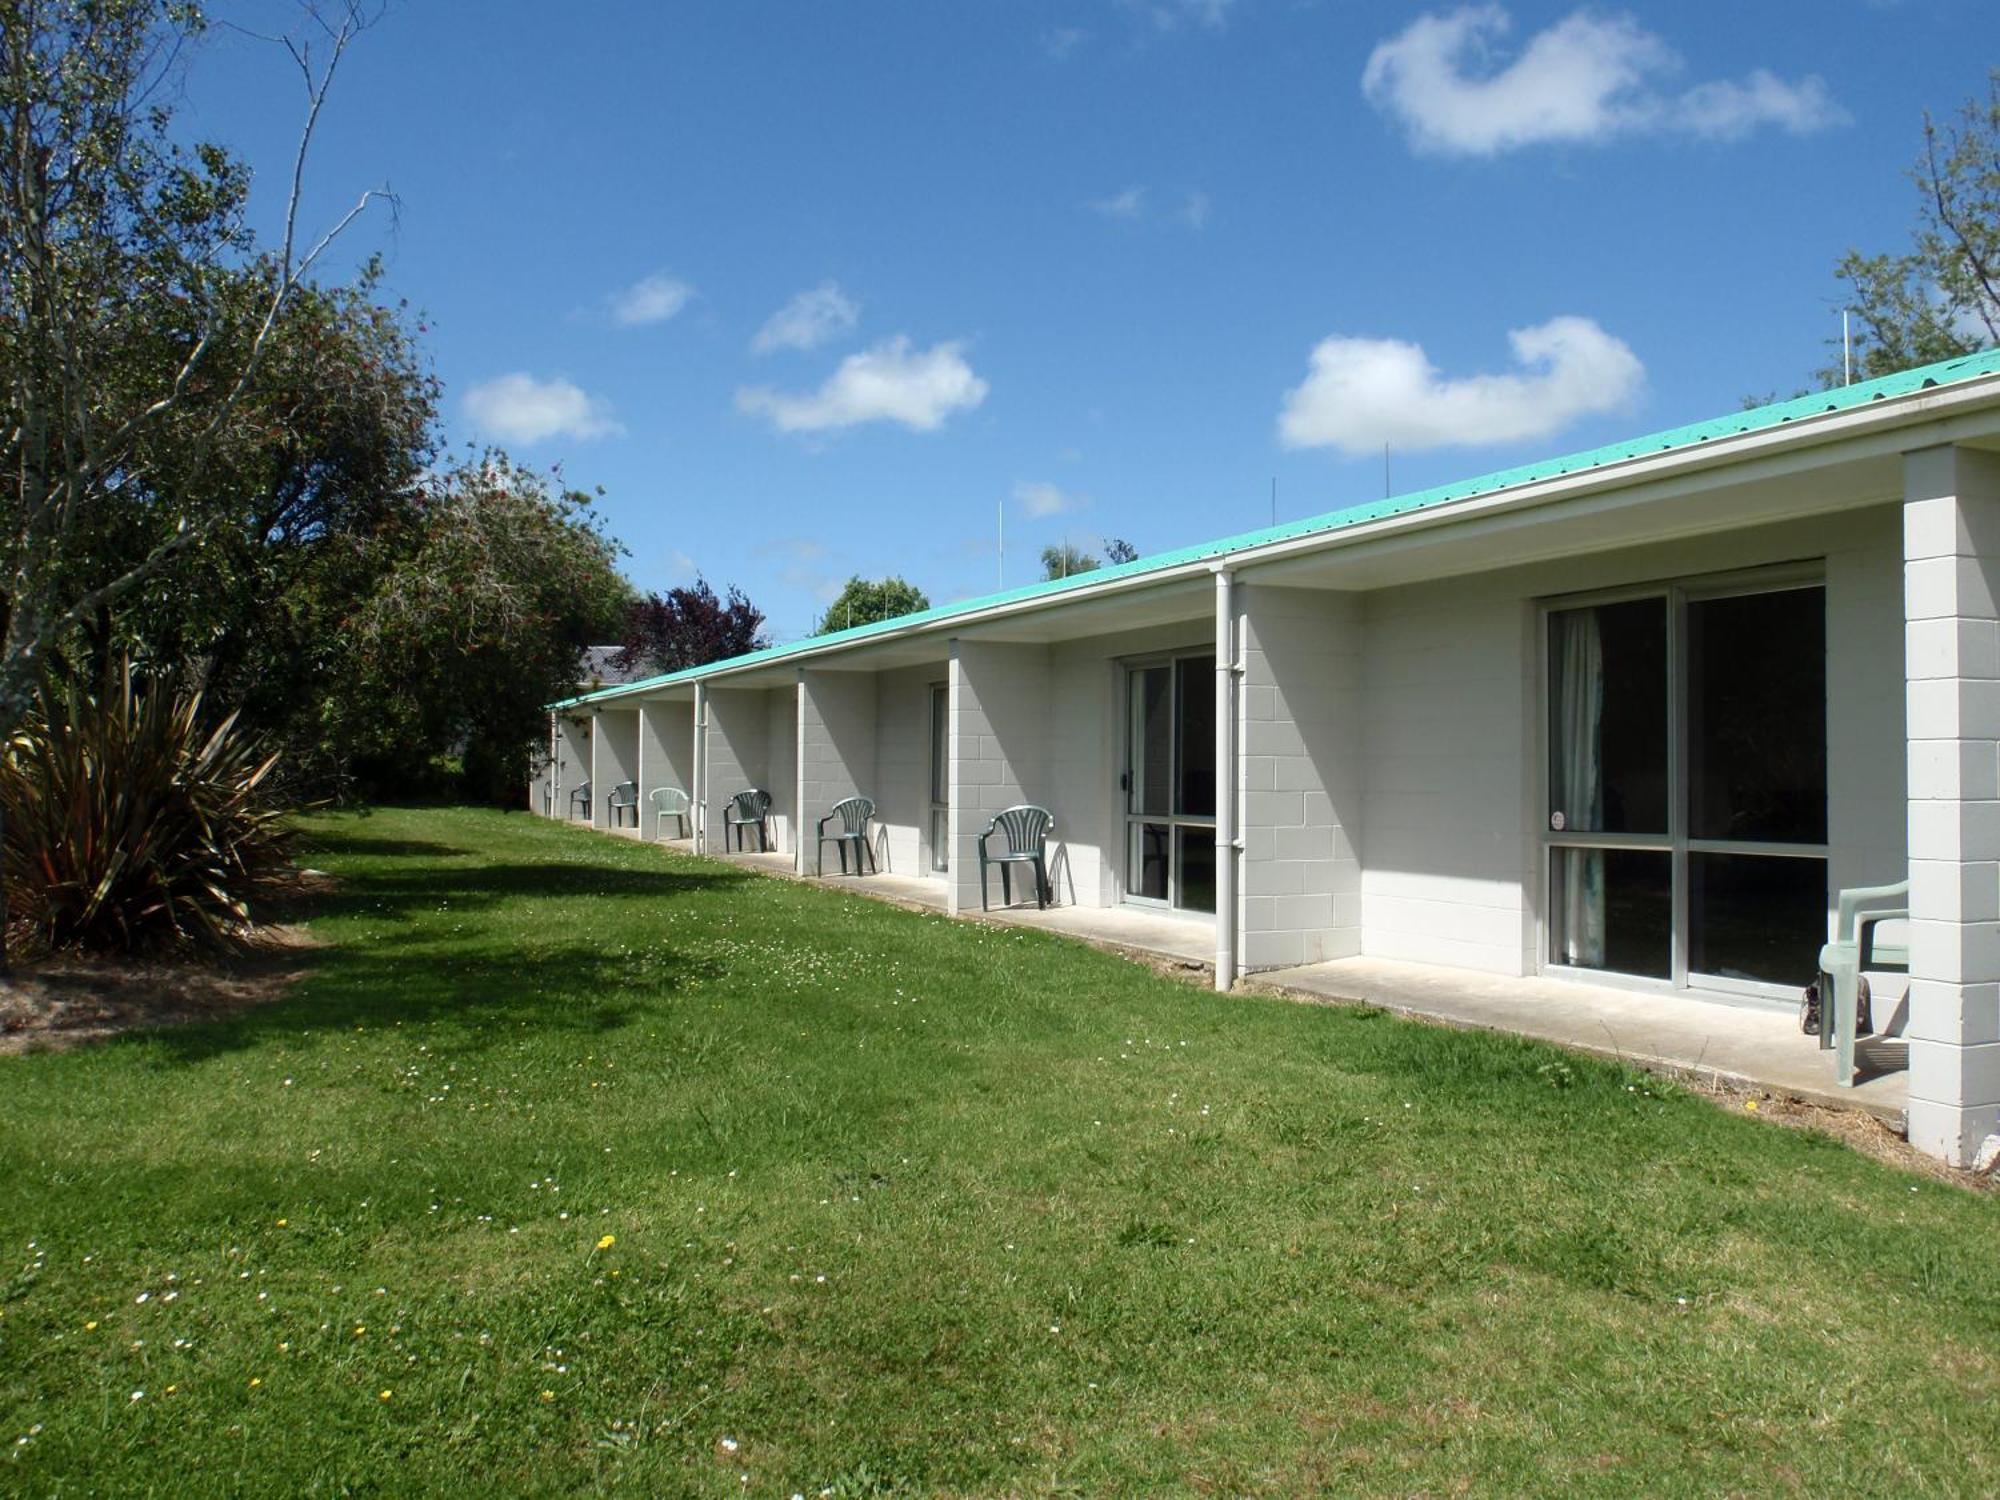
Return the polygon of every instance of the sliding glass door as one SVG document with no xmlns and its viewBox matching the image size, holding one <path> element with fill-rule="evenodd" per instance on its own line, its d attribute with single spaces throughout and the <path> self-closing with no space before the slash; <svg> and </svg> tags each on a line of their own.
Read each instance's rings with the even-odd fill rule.
<svg viewBox="0 0 2000 1500">
<path fill-rule="evenodd" d="M 1215 785 L 1214 656 L 1195 655 L 1133 665 L 1127 669 L 1126 768 L 1123 777 L 1127 850 L 1126 891 L 1129 900 L 1211 913 L 1215 905 Z"/>
<path fill-rule="evenodd" d="M 1816 582 L 1709 588 L 1677 587 L 1615 600 L 1554 608 L 1547 615 L 1548 799 L 1546 830 L 1549 964 L 1716 988 L 1794 988 L 1810 981 L 1826 922 L 1825 589 Z"/>
</svg>

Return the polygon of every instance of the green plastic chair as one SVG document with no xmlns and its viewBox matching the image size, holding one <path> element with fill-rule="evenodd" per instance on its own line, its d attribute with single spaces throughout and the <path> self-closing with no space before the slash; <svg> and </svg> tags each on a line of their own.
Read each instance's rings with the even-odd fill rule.
<svg viewBox="0 0 2000 1500">
<path fill-rule="evenodd" d="M 1819 1037 L 1821 1050 L 1834 1050 L 1835 1083 L 1850 1088 L 1855 1082 L 1854 1056 L 1857 1036 L 1861 976 L 1866 970 L 1892 968 L 1908 971 L 1908 948 L 1877 943 L 1877 929 L 1888 922 L 1908 921 L 1908 880 L 1888 885 L 1843 890 L 1839 895 L 1835 940 L 1824 945 L 1819 953 L 1820 1024 Z"/>
<path fill-rule="evenodd" d="M 836 844 L 842 874 L 848 873 L 848 850 L 851 845 L 855 852 L 853 873 L 858 875 L 875 871 L 875 863 L 868 835 L 868 825 L 875 813 L 875 803 L 865 796 L 854 796 L 837 803 L 829 814 L 818 821 L 816 828 L 816 859 L 824 875 L 823 848 L 828 841 Z M 842 830 L 831 834 L 827 833 L 827 825 L 838 820 Z"/>
<path fill-rule="evenodd" d="M 568 812 L 572 819 L 580 817 L 586 822 L 590 818 L 592 802 L 592 783 L 586 780 L 570 791 L 568 803 Z"/>
<path fill-rule="evenodd" d="M 678 836 L 684 839 L 687 835 L 691 803 L 687 793 L 677 788 L 654 788 L 648 796 L 656 817 L 656 839 L 663 837 L 664 822 L 671 816 L 677 820 Z"/>
<path fill-rule="evenodd" d="M 1003 904 L 1012 904 L 1010 868 L 1017 863 L 1030 865 L 1035 878 L 1038 907 L 1046 910 L 1051 897 L 1046 861 L 1047 840 L 1056 823 L 1048 809 L 1033 805 L 1018 805 L 997 813 L 977 840 L 982 910 L 989 909 L 987 870 L 990 864 L 999 866 L 1003 887 Z M 1004 852 L 992 853 L 988 842 L 997 831 L 1007 843 Z"/>
<path fill-rule="evenodd" d="M 742 850 L 746 829 L 754 827 L 757 835 L 759 852 L 766 852 L 769 846 L 767 816 L 773 800 L 768 792 L 759 788 L 746 788 L 732 794 L 725 812 L 725 849 L 730 829 L 735 830 L 737 850 Z"/>
<path fill-rule="evenodd" d="M 629 811 L 631 819 L 631 826 L 638 829 L 640 821 L 637 781 L 625 781 L 617 784 L 607 796 L 607 811 L 609 826 L 615 828 L 623 827 L 625 814 Z"/>
</svg>

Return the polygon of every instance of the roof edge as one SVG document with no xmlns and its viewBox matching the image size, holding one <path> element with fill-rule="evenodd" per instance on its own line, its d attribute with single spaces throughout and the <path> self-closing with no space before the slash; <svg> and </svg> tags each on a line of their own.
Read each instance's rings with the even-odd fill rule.
<svg viewBox="0 0 2000 1500">
<path fill-rule="evenodd" d="M 2000 347 L 1849 385 L 1661 430 L 1587 450 L 1515 466 L 1297 520 L 1104 567 L 1061 580 L 1045 580 L 912 613 L 784 643 L 732 657 L 559 700 L 546 705 L 551 712 L 753 668 L 800 655 L 897 635 L 954 619 L 1040 599 L 1054 599 L 1153 574 L 1166 578 L 1181 569 L 1270 545 L 1299 541 L 1366 523 L 1642 459 L 1695 449 L 1710 442 L 1751 435 L 2000 374 Z"/>
</svg>

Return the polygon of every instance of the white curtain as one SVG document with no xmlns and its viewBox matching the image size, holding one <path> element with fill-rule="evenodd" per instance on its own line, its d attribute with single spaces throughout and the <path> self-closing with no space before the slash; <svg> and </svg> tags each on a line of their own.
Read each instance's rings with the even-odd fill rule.
<svg viewBox="0 0 2000 1500">
<path fill-rule="evenodd" d="M 1603 816 L 1600 740 L 1604 693 L 1602 643 L 1595 609 L 1578 609 L 1559 613 L 1554 620 L 1559 666 L 1557 677 L 1557 790 L 1566 828 L 1571 831 L 1599 830 Z M 1555 855 L 1563 864 L 1560 961 L 1571 966 L 1601 968 L 1605 962 L 1604 851 L 1560 848 Z"/>
</svg>

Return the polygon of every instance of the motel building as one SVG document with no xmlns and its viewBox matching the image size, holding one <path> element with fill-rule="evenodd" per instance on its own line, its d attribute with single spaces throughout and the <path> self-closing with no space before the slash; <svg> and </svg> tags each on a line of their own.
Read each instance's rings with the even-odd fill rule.
<svg viewBox="0 0 2000 1500">
<path fill-rule="evenodd" d="M 1298 522 L 592 692 L 554 705 L 532 807 L 734 858 L 724 811 L 740 789 L 769 793 L 768 852 L 741 858 L 820 875 L 814 825 L 845 797 L 870 797 L 876 872 L 849 879 L 957 914 L 983 909 L 978 841 L 997 811 L 1024 803 L 1049 810 L 1050 910 L 1016 866 L 1012 918 L 1202 958 L 1223 990 L 1250 974 L 1333 976 L 1326 993 L 1365 994 L 1368 980 L 1503 997 L 1526 1021 L 1579 999 L 1638 1024 L 1756 1025 L 1835 1085 L 1833 1060 L 1796 1023 L 1844 891 L 1908 881 L 1905 969 L 1870 975 L 1874 1036 L 1911 1141 L 1962 1165 L 2000 1125 L 2000 350 Z M 689 819 L 656 818 L 652 792 L 686 792 Z"/>
</svg>

